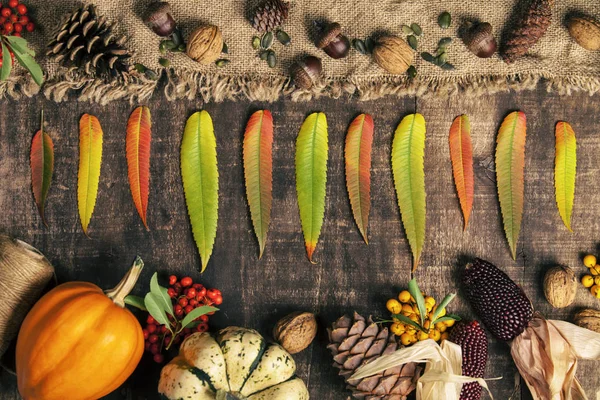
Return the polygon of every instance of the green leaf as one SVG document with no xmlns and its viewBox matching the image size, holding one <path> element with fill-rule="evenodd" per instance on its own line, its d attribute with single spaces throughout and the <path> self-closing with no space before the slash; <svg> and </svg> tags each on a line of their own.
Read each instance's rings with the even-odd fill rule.
<svg viewBox="0 0 600 400">
<path fill-rule="evenodd" d="M 571 219 L 574 201 L 576 177 L 577 155 L 577 146 L 575 134 L 570 124 L 560 120 L 556 125 L 555 131 L 556 141 L 555 170 L 554 174 L 555 182 L 555 194 L 557 206 L 561 217 L 567 229 L 572 233 L 571 223 Z"/>
<path fill-rule="evenodd" d="M 436 323 L 441 322 L 452 321 L 452 320 L 456 321 L 460 321 L 461 319 L 458 315 L 450 314 L 443 317 L 438 318 L 433 320 L 434 322 L 430 325 L 435 325 Z"/>
<path fill-rule="evenodd" d="M 324 216 L 327 174 L 328 148 L 328 131 L 325 113 L 313 113 L 306 118 L 297 137 L 295 161 L 296 171 L 296 187 L 301 221 L 308 258 L 311 263 L 313 262 L 313 254 L 316 248 L 321 231 Z"/>
<path fill-rule="evenodd" d="M 3 81 L 7 79 L 10 75 L 12 68 L 12 60 L 8 49 L 4 43 L 0 39 L 1 46 L 3 63 L 2 68 L 0 72 L 0 80 Z"/>
<path fill-rule="evenodd" d="M 146 307 L 144 302 L 144 298 L 143 298 L 139 296 L 129 295 L 124 298 L 124 303 L 144 311 L 148 311 Z"/>
<path fill-rule="evenodd" d="M 181 149 L 181 170 L 185 196 L 193 234 L 201 259 L 203 272 L 207 266 L 212 253 L 217 230 L 218 210 L 218 176 L 216 142 L 212 120 L 209 114 L 205 110 L 193 114 L 188 120 L 185 127 Z"/>
<path fill-rule="evenodd" d="M 406 236 L 413 254 L 413 271 L 418 267 L 425 239 L 426 201 L 424 163 L 425 135 L 426 131 L 424 117 L 420 114 L 410 114 L 401 121 L 396 130 L 392 147 L 392 165 L 394 180 L 398 203 Z"/>
<path fill-rule="evenodd" d="M 22 52 L 17 48 L 13 46 L 15 57 L 21 66 L 28 70 L 36 84 L 40 87 L 43 83 L 43 73 L 40 66 L 36 62 L 32 56 L 26 52 Z"/>
<path fill-rule="evenodd" d="M 164 310 L 159 304 L 159 299 L 152 293 L 147 293 L 144 299 L 144 304 L 147 310 L 154 319 L 161 324 L 167 326 L 170 330 L 170 326 L 168 318 Z"/>
<path fill-rule="evenodd" d="M 21 53 L 25 54 L 29 54 L 30 56 L 35 57 L 35 51 L 29 47 L 28 43 L 25 39 L 21 37 L 11 36 L 7 36 L 4 38 L 6 38 L 10 45 L 13 49 L 13 51 L 18 51 Z"/>
<path fill-rule="evenodd" d="M 158 304 L 162 307 L 164 311 L 173 316 L 174 316 L 173 306 L 169 295 L 167 289 L 159 285 L 158 282 L 157 273 L 155 272 L 151 278 L 150 287 L 150 291 L 156 298 L 158 300 Z"/>
<path fill-rule="evenodd" d="M 203 315 L 213 312 L 219 311 L 219 309 L 214 307 L 208 306 L 201 306 L 194 309 L 190 313 L 185 316 L 181 323 L 182 329 L 188 327 L 188 324 L 189 325 L 194 322 L 194 320 Z"/>
<path fill-rule="evenodd" d="M 417 283 L 416 278 L 413 278 L 408 285 L 408 290 L 411 295 L 415 300 L 417 304 L 419 310 L 421 325 L 424 325 L 425 316 L 427 315 L 427 312 L 424 298 L 419 287 Z"/>
<path fill-rule="evenodd" d="M 445 296 L 445 297 L 439 304 L 436 309 L 436 310 L 433 314 L 431 319 L 435 321 L 442 311 L 454 298 L 457 295 L 453 293 Z"/>
<path fill-rule="evenodd" d="M 409 318 L 402 314 L 393 314 L 392 317 L 397 319 L 401 321 L 406 324 L 408 324 L 412 326 L 418 330 L 425 332 L 424 328 Z"/>
</svg>

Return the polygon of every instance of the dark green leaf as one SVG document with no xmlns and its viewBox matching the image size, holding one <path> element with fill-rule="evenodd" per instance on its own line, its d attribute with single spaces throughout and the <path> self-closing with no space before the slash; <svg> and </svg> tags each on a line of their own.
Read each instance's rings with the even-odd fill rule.
<svg viewBox="0 0 600 400">
<path fill-rule="evenodd" d="M 36 63 L 33 57 L 26 53 L 22 53 L 15 48 L 13 48 L 14 53 L 17 60 L 21 66 L 28 70 L 36 84 L 40 87 L 43 83 L 43 73 L 40 66 Z"/>
<path fill-rule="evenodd" d="M 450 13 L 446 12 L 442 12 L 438 17 L 438 23 L 440 27 L 444 29 L 448 28 L 451 24 L 451 17 Z"/>
<path fill-rule="evenodd" d="M 365 40 L 365 45 L 368 53 L 371 54 L 372 54 L 375 46 L 375 44 L 374 40 L 370 37 Z"/>
<path fill-rule="evenodd" d="M 445 307 L 453 300 L 456 295 L 456 294 L 452 293 L 445 296 L 445 297 L 438 305 L 435 312 L 433 314 L 431 319 L 435 321 Z"/>
<path fill-rule="evenodd" d="M 223 67 L 229 64 L 230 62 L 230 60 L 226 59 L 220 59 L 215 62 L 215 63 L 218 68 Z"/>
<path fill-rule="evenodd" d="M 447 61 L 448 57 L 446 52 L 443 52 L 437 56 L 436 59 L 436 64 L 440 66 L 444 65 Z"/>
<path fill-rule="evenodd" d="M 4 43 L 5 42 L 1 42 L 2 58 L 3 63 L 2 68 L 0 72 L 0 81 L 3 81 L 7 79 L 10 75 L 12 68 L 12 60 L 8 49 Z"/>
<path fill-rule="evenodd" d="M 412 326 L 418 330 L 425 331 L 424 328 L 409 318 L 402 314 L 393 314 L 392 317 L 397 319 L 404 323 Z"/>
<path fill-rule="evenodd" d="M 441 39 L 440 40 L 438 43 L 438 47 L 445 47 L 449 46 L 452 42 L 452 38 L 449 37 L 445 37 Z"/>
<path fill-rule="evenodd" d="M 147 311 L 147 309 L 144 302 L 144 298 L 137 296 L 131 295 L 127 295 L 124 299 L 125 304 L 135 307 L 143 311 Z"/>
<path fill-rule="evenodd" d="M 167 326 L 170 330 L 170 326 L 168 318 L 164 310 L 159 304 L 160 299 L 157 299 L 155 295 L 151 293 L 147 293 L 144 299 L 144 304 L 149 313 L 158 323 Z"/>
<path fill-rule="evenodd" d="M 135 63 L 134 65 L 134 69 L 139 72 L 141 73 L 145 73 L 147 69 L 144 65 L 139 63 Z"/>
<path fill-rule="evenodd" d="M 185 43 L 184 42 L 181 32 L 178 28 L 176 28 L 171 36 L 174 46 L 173 47 L 175 48 Z"/>
<path fill-rule="evenodd" d="M 408 43 L 413 50 L 417 50 L 418 42 L 415 36 L 413 35 L 411 35 L 407 37 L 407 39 Z"/>
<path fill-rule="evenodd" d="M 159 64 L 165 68 L 169 68 L 171 64 L 170 60 L 165 58 L 159 58 Z"/>
<path fill-rule="evenodd" d="M 417 75 L 417 71 L 415 67 L 411 65 L 408 69 L 407 72 L 408 76 L 411 78 L 415 78 Z"/>
<path fill-rule="evenodd" d="M 410 27 L 415 35 L 417 36 L 421 36 L 423 32 L 422 31 L 421 27 L 417 24 L 416 23 L 412 23 Z"/>
<path fill-rule="evenodd" d="M 282 30 L 278 30 L 276 33 L 276 37 L 279 42 L 285 46 L 287 46 L 291 43 L 291 39 L 289 35 L 284 31 Z"/>
<path fill-rule="evenodd" d="M 412 28 L 410 26 L 406 25 L 402 25 L 401 30 L 402 28 L 402 32 L 406 35 L 410 35 L 414 34 L 414 32 Z"/>
<path fill-rule="evenodd" d="M 435 63 L 435 58 L 432 54 L 427 52 L 423 52 L 422 54 L 421 52 L 421 57 L 426 61 L 431 63 Z"/>
<path fill-rule="evenodd" d="M 442 69 L 450 71 L 455 70 L 455 66 L 447 62 L 442 65 L 441 66 Z"/>
<path fill-rule="evenodd" d="M 365 43 L 360 39 L 353 39 L 352 44 L 354 48 L 362 54 L 366 55 L 367 53 L 367 51 Z"/>
<path fill-rule="evenodd" d="M 267 53 L 267 63 L 270 68 L 274 68 L 276 64 L 276 55 L 274 51 L 270 50 Z"/>
<path fill-rule="evenodd" d="M 264 34 L 261 40 L 261 47 L 264 49 L 268 49 L 272 46 L 274 37 L 273 38 L 273 33 L 269 31 Z"/>
<path fill-rule="evenodd" d="M 30 56 L 35 57 L 35 51 L 29 47 L 27 41 L 24 39 L 20 37 L 12 36 L 6 36 L 6 38 L 14 52 L 18 51 L 21 53 L 25 54 L 29 54 Z"/>
<path fill-rule="evenodd" d="M 441 317 L 432 321 L 434 322 L 430 325 L 435 325 L 436 323 L 450 321 L 454 320 L 455 321 L 460 321 L 461 319 L 459 316 L 455 315 L 446 315 L 448 316 Z"/>
<path fill-rule="evenodd" d="M 170 314 L 170 315 L 174 316 L 173 308 L 172 304 L 171 299 L 166 288 L 163 287 L 158 284 L 157 273 L 155 272 L 151 279 L 150 286 L 150 293 L 156 297 L 158 304 L 165 312 Z"/>
<path fill-rule="evenodd" d="M 223 42 L 222 53 L 227 54 L 228 54 L 228 47 L 226 43 L 224 43 Z"/>
<path fill-rule="evenodd" d="M 261 51 L 259 56 L 261 60 L 265 60 L 266 62 L 268 55 L 268 51 Z"/>
<path fill-rule="evenodd" d="M 196 319 L 201 316 L 207 314 L 211 312 L 219 311 L 219 309 L 214 307 L 208 306 L 200 306 L 191 311 L 190 313 L 185 316 L 181 323 L 182 329 L 186 327 Z"/>
<path fill-rule="evenodd" d="M 166 40 L 162 42 L 167 50 L 173 50 L 177 48 L 178 46 L 179 45 L 175 44 L 173 40 Z"/>
<path fill-rule="evenodd" d="M 421 324 L 422 325 L 424 324 L 424 320 L 427 313 L 425 302 L 424 298 L 419 288 L 415 277 L 408 283 L 408 290 L 416 302 L 418 307 L 420 316 Z"/>
</svg>

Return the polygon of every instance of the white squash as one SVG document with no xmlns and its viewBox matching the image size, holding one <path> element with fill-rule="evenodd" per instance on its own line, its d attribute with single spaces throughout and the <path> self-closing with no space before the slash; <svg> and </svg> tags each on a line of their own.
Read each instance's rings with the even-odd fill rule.
<svg viewBox="0 0 600 400">
<path fill-rule="evenodd" d="M 267 345 L 263 337 L 256 330 L 229 326 L 218 333 L 216 339 L 207 333 L 195 333 L 182 342 L 179 355 L 162 369 L 158 390 L 161 395 L 170 400 L 190 399 L 197 400 L 236 399 L 261 400 L 309 400 L 309 394 L 305 384 L 301 379 L 294 377 L 296 366 L 292 356 L 278 344 Z"/>
</svg>

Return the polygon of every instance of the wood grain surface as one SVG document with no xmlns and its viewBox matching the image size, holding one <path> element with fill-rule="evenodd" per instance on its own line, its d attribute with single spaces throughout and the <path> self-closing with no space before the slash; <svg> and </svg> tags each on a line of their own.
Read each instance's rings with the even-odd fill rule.
<svg viewBox="0 0 600 400">
<path fill-rule="evenodd" d="M 346 399 L 348 395 L 328 353 L 326 328 L 339 316 L 354 311 L 386 318 L 385 300 L 405 288 L 410 277 L 411 255 L 400 221 L 390 166 L 391 136 L 402 117 L 418 110 L 428 122 L 425 158 L 427 202 L 427 234 L 421 264 L 416 273 L 423 290 L 439 298 L 458 289 L 458 273 L 470 257 L 481 256 L 501 266 L 526 292 L 537 309 L 549 318 L 570 319 L 581 307 L 599 307 L 598 301 L 580 285 L 575 304 L 562 310 L 553 309 L 544 299 L 541 284 L 544 272 L 555 263 L 573 266 L 579 276 L 586 272 L 580 260 L 583 253 L 597 251 L 600 234 L 600 209 L 597 205 L 600 176 L 599 143 L 600 97 L 580 94 L 562 98 L 539 89 L 533 92 L 507 93 L 467 100 L 457 96 L 450 99 L 387 98 L 370 102 L 324 99 L 307 103 L 280 102 L 272 104 L 240 102 L 203 105 L 200 101 L 167 102 L 159 96 L 149 101 L 153 119 L 150 194 L 148 213 L 149 232 L 145 230 L 134 207 L 128 185 L 125 152 L 125 126 L 134 106 L 122 101 L 105 107 L 77 102 L 55 104 L 39 98 L 18 102 L 0 102 L 0 231 L 26 240 L 41 250 L 55 266 L 59 282 L 84 279 L 105 288 L 115 286 L 137 253 L 146 261 L 146 269 L 135 291 L 139 295 L 147 288 L 154 270 L 164 280 L 168 274 L 188 275 L 210 287 L 219 287 L 225 296 L 221 311 L 211 320 L 211 330 L 230 325 L 249 326 L 269 336 L 275 321 L 289 312 L 304 309 L 318 313 L 319 335 L 310 348 L 297 355 L 298 375 L 307 382 L 313 400 Z M 205 274 L 199 275 L 200 261 L 193 241 L 185 205 L 179 165 L 179 150 L 185 121 L 192 112 L 205 108 L 214 119 L 220 178 L 219 222 L 214 252 Z M 306 258 L 298 212 L 294 173 L 295 140 L 303 119 L 314 110 L 326 112 L 329 124 L 329 159 L 325 219 L 313 266 Z M 502 228 L 495 183 L 493 159 L 497 129 L 507 112 L 520 109 L 528 115 L 525 175 L 525 208 L 517 260 L 513 262 Z M 275 120 L 272 222 L 265 253 L 260 261 L 245 196 L 241 143 L 245 125 L 253 110 L 269 108 Z M 372 203 L 368 247 L 363 241 L 353 220 L 345 186 L 343 153 L 346 128 L 361 111 L 373 114 L 375 125 L 372 167 Z M 84 112 L 98 116 L 104 131 L 104 154 L 97 204 L 89 228 L 90 239 L 83 234 L 77 212 L 78 119 Z M 578 139 L 578 170 L 572 234 L 563 226 L 555 203 L 553 183 L 554 125 L 559 119 L 571 122 Z M 453 183 L 447 135 L 454 116 L 466 113 L 471 119 L 475 174 L 475 197 L 471 221 L 466 233 Z M 37 212 L 30 187 L 29 148 L 43 107 L 55 148 L 55 174 L 47 201 L 46 215 L 49 227 L 45 229 Z M 490 357 L 485 376 L 503 378 L 488 382 L 496 400 L 528 398 L 527 387 L 515 388 L 515 369 L 507 345 L 490 338 Z M 106 398 L 155 399 L 159 368 L 146 356 L 125 387 Z M 600 386 L 597 362 L 581 361 L 577 375 L 592 399 Z M 0 400 L 19 399 L 14 376 L 0 371 Z M 474 315 L 460 294 L 449 309 L 469 319 Z"/>
</svg>

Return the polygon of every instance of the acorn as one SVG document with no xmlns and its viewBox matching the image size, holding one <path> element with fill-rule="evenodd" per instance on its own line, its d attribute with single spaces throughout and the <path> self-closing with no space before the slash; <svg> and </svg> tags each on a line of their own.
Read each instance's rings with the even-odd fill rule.
<svg viewBox="0 0 600 400">
<path fill-rule="evenodd" d="M 492 25 L 484 21 L 483 23 L 468 23 L 463 37 L 463 42 L 470 51 L 478 57 L 483 58 L 489 58 L 497 51 L 497 43 L 493 33 Z"/>
<path fill-rule="evenodd" d="M 350 41 L 346 36 L 342 34 L 340 23 L 327 23 L 315 22 L 315 26 L 319 32 L 319 37 L 316 45 L 332 58 L 337 59 L 343 58 L 348 55 L 350 48 Z"/>
<path fill-rule="evenodd" d="M 292 79 L 296 86 L 301 89 L 308 90 L 318 81 L 322 72 L 322 64 L 319 58 L 312 56 L 308 56 L 292 64 L 290 71 Z"/>
<path fill-rule="evenodd" d="M 149 4 L 144 21 L 153 32 L 162 37 L 170 36 L 176 30 L 176 23 L 171 14 L 170 4 L 166 2 L 157 2 Z"/>
</svg>

